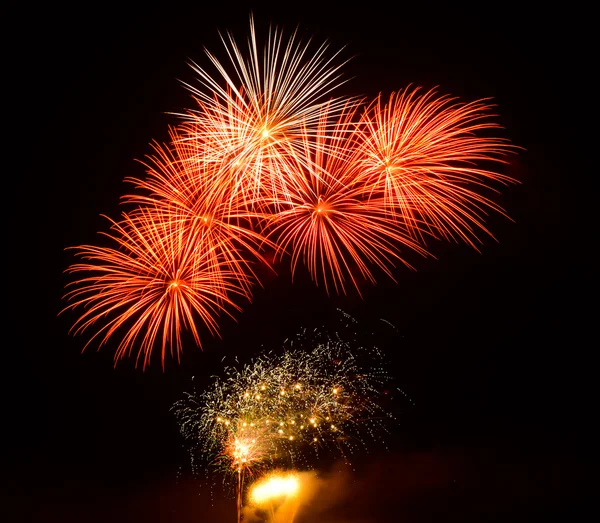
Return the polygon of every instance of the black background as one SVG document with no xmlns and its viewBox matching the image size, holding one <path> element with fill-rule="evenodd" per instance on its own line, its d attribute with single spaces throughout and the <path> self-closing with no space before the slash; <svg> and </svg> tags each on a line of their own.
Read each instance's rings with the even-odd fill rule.
<svg viewBox="0 0 600 523">
<path fill-rule="evenodd" d="M 297 522 L 545 521 L 552 515 L 571 519 L 580 507 L 577 496 L 582 488 L 587 419 L 586 342 L 586 246 L 578 240 L 581 216 L 578 191 L 583 173 L 574 169 L 574 151 L 581 149 L 576 128 L 586 90 L 574 87 L 590 65 L 579 25 L 586 13 L 530 12 L 503 3 L 482 11 L 466 5 L 443 10 L 435 6 L 386 8 L 367 4 L 342 9 L 303 3 L 292 6 L 187 5 L 175 2 L 163 5 L 71 7 L 56 6 L 36 14 L 36 25 L 29 25 L 36 52 L 23 61 L 28 72 L 23 88 L 28 94 L 22 117 L 27 127 L 28 156 L 42 158 L 41 167 L 24 178 L 41 191 L 40 215 L 32 229 L 40 236 L 36 270 L 42 295 L 28 309 L 43 311 L 39 322 L 28 317 L 18 345 L 19 361 L 10 390 L 9 460 L 4 479 L 11 517 L 35 521 L 235 521 L 235 501 L 216 488 L 212 500 L 205 487 L 193 477 L 170 406 L 197 381 L 219 372 L 222 357 L 246 360 L 307 326 L 328 324 L 339 307 L 381 335 L 381 346 L 392 361 L 392 372 L 414 405 L 402 404 L 399 426 L 388 440 L 389 454 L 375 447 L 368 456 L 359 456 L 342 494 L 328 510 L 299 513 Z M 359 295 L 328 296 L 301 274 L 294 284 L 283 265 L 234 320 L 222 319 L 222 340 L 204 336 L 204 350 L 187 345 L 180 363 L 169 361 L 163 371 L 158 359 L 144 372 L 127 359 L 114 366 L 110 347 L 80 353 L 85 341 L 67 335 L 74 315 L 60 315 L 66 267 L 73 261 L 65 247 L 96 242 L 107 224 L 100 214 L 117 217 L 124 176 L 143 172 L 137 160 L 147 155 L 150 140 L 167 140 L 167 125 L 192 101 L 179 81 L 194 82 L 189 60 L 208 66 L 204 46 L 222 57 L 218 31 L 231 31 L 239 42 L 245 42 L 251 8 L 261 35 L 271 23 L 329 43 L 352 59 L 343 71 L 352 79 L 342 90 L 371 97 L 415 84 L 471 100 L 492 96 L 507 137 L 522 149 L 506 171 L 521 183 L 504 189 L 498 199 L 514 221 L 492 215 L 488 225 L 498 240 L 486 239 L 480 254 L 465 246 L 439 243 L 430 246 L 437 259 L 411 259 L 418 271 L 396 270 L 397 283 L 382 277 Z M 332 479 L 339 469 L 327 462 L 320 473 Z M 381 326 L 380 317 L 394 324 L 395 331 Z"/>
</svg>

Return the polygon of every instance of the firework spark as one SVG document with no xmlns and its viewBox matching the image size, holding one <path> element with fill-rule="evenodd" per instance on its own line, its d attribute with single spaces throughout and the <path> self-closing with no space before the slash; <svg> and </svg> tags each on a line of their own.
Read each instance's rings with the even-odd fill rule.
<svg viewBox="0 0 600 523">
<path fill-rule="evenodd" d="M 332 119 L 327 107 L 323 109 L 321 122 L 316 135 L 306 140 L 288 187 L 289 199 L 273 217 L 269 233 L 278 247 L 278 254 L 291 253 L 292 274 L 301 260 L 305 263 L 312 278 L 317 284 L 322 281 L 328 293 L 333 290 L 337 293 L 345 292 L 345 284 L 348 280 L 359 293 L 362 280 L 375 282 L 371 267 L 377 267 L 394 280 L 392 269 L 396 261 L 413 268 L 398 252 L 402 246 L 423 256 L 428 254 L 410 235 L 402 218 L 394 220 L 385 207 L 383 197 L 377 198 L 357 173 L 357 166 L 352 160 L 353 151 L 365 140 L 356 123 L 356 108 L 350 105 L 337 120 L 334 133 L 328 133 L 325 128 Z M 314 142 L 319 146 L 312 148 Z"/>
<path fill-rule="evenodd" d="M 399 217 L 407 232 L 423 241 L 425 231 L 446 240 L 463 241 L 475 249 L 480 242 L 478 230 L 492 236 L 485 224 L 487 212 L 492 211 L 506 215 L 503 209 L 491 199 L 484 196 L 481 191 L 498 191 L 494 186 L 517 182 L 512 178 L 492 169 L 492 165 L 507 163 L 506 157 L 517 149 L 506 140 L 493 133 L 501 127 L 493 121 L 492 105 L 487 99 L 466 103 L 432 90 L 424 92 L 419 88 L 409 88 L 391 94 L 387 102 L 381 95 L 365 109 L 360 124 L 366 138 L 354 151 L 353 163 L 358 167 L 358 177 L 368 187 L 376 202 L 395 217 Z"/>
<path fill-rule="evenodd" d="M 296 30 L 285 43 L 282 30 L 271 28 L 262 52 L 255 31 L 254 21 L 251 16 L 247 54 L 240 48 L 231 34 L 221 37 L 234 74 L 229 73 L 226 66 L 210 51 L 205 52 L 218 73 L 213 77 L 203 68 L 192 62 L 192 68 L 199 78 L 201 89 L 185 83 L 196 103 L 196 107 L 179 116 L 191 125 L 193 132 L 189 133 L 188 138 L 198 141 L 208 153 L 207 158 L 220 166 L 222 178 L 218 186 L 251 208 L 263 208 L 263 198 L 276 203 L 286 201 L 288 184 L 298 151 L 305 143 L 305 138 L 314 134 L 323 105 L 328 104 L 332 113 L 336 113 L 348 104 L 351 98 L 330 96 L 343 82 L 340 71 L 345 62 L 335 64 L 342 50 L 329 55 L 326 42 L 312 50 L 311 41 L 303 42 Z"/>
<path fill-rule="evenodd" d="M 330 55 L 326 42 L 312 51 L 310 40 L 304 43 L 296 30 L 286 42 L 282 31 L 272 27 L 262 49 L 251 17 L 247 53 L 242 50 L 231 34 L 220 36 L 230 62 L 223 62 L 207 51 L 216 76 L 192 62 L 201 87 L 185 84 L 197 105 L 178 115 L 179 126 L 171 128 L 169 144 L 154 143 L 146 162 L 146 178 L 126 177 L 136 190 L 123 197 L 123 202 L 135 207 L 112 224 L 107 237 L 117 245 L 112 248 L 86 245 L 70 248 L 86 262 L 72 264 L 67 274 L 91 274 L 67 285 L 68 309 L 84 310 L 70 331 L 78 334 L 96 327 L 94 338 L 102 345 L 124 332 L 116 351 L 116 361 L 135 350 L 146 367 L 154 344 L 160 340 L 163 366 L 168 349 L 179 360 L 182 330 L 190 331 L 197 345 L 201 345 L 196 318 L 213 334 L 218 334 L 217 316 L 241 310 L 235 298 L 251 299 L 253 286 L 260 283 L 256 266 L 268 266 L 271 251 L 279 262 L 289 255 L 293 276 L 303 263 L 316 285 L 322 284 L 328 293 L 342 293 L 376 281 L 376 270 L 395 281 L 396 265 L 411 267 L 405 252 L 428 256 L 427 239 L 432 238 L 464 242 L 477 250 L 482 233 L 493 236 L 486 223 L 489 212 L 506 213 L 487 193 L 516 181 L 496 170 L 516 148 L 498 135 L 491 104 L 486 100 L 465 103 L 432 90 L 404 89 L 369 102 L 364 98 L 332 95 L 343 84 L 339 51 Z"/>
<path fill-rule="evenodd" d="M 299 481 L 297 476 L 293 473 L 283 474 L 275 472 L 262 479 L 258 482 L 254 483 L 250 495 L 251 500 L 255 503 L 259 505 L 270 502 L 275 498 L 286 497 L 295 495 L 298 491 L 299 487 Z"/>
<path fill-rule="evenodd" d="M 136 364 L 142 359 L 144 368 L 148 365 L 155 344 L 159 339 L 163 368 L 168 349 L 173 357 L 179 358 L 182 347 L 181 333 L 185 328 L 191 332 L 196 343 L 201 346 L 197 319 L 214 335 L 218 334 L 218 316 L 240 308 L 234 300 L 235 296 L 246 296 L 246 286 L 239 283 L 245 276 L 237 271 L 238 265 L 219 256 L 213 243 L 204 241 L 205 231 L 202 221 L 184 222 L 172 219 L 157 209 L 141 209 L 134 217 L 124 214 L 120 222 L 112 221 L 111 233 L 106 234 L 116 247 L 85 245 L 73 248 L 84 261 L 71 265 L 66 272 L 87 275 L 70 283 L 65 297 L 70 303 L 62 310 L 83 308 L 83 312 L 72 327 L 72 333 L 80 334 L 96 327 L 97 323 L 104 321 L 85 345 L 84 350 L 96 339 L 101 346 L 118 333 L 122 335 L 115 354 L 115 362 L 131 353 L 138 342 Z"/>
<path fill-rule="evenodd" d="M 244 474 L 280 464 L 312 468 L 310 457 L 319 458 L 321 452 L 335 451 L 348 461 L 349 455 L 373 441 L 381 441 L 386 425 L 393 417 L 381 404 L 383 386 L 391 379 L 384 369 L 381 354 L 377 348 L 363 346 L 338 334 L 331 335 L 319 329 L 310 334 L 302 333 L 279 353 L 264 353 L 243 367 L 225 367 L 225 377 L 217 377 L 211 387 L 199 393 L 188 393 L 172 407 L 183 435 L 194 451 L 199 453 L 230 476 L 237 477 L 237 495 L 240 500 Z"/>
<path fill-rule="evenodd" d="M 203 156 L 206 152 L 195 140 L 187 140 L 185 131 L 171 127 L 170 132 L 171 144 L 153 144 L 154 154 L 148 156 L 148 162 L 143 163 L 147 169 L 146 178 L 127 177 L 126 181 L 135 186 L 135 191 L 122 197 L 124 203 L 146 209 L 159 209 L 161 217 L 165 217 L 172 222 L 182 222 L 184 227 L 191 223 L 197 223 L 205 229 L 202 239 L 217 258 L 223 258 L 240 277 L 238 281 L 241 287 L 245 289 L 247 297 L 251 298 L 251 283 L 261 283 L 252 265 L 258 263 L 270 267 L 260 250 L 274 247 L 263 235 L 256 231 L 264 217 L 242 205 L 235 207 L 237 200 L 226 193 L 225 188 L 214 188 L 219 182 L 220 167 L 210 162 Z M 140 212 L 134 209 L 133 214 Z"/>
</svg>

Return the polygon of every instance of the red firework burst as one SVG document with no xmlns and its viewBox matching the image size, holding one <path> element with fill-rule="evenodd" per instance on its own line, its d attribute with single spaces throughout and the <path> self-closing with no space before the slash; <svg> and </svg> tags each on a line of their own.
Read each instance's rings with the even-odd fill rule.
<svg viewBox="0 0 600 523">
<path fill-rule="evenodd" d="M 355 149 L 352 161 L 359 169 L 361 178 L 370 191 L 389 213 L 400 218 L 414 236 L 423 240 L 422 232 L 426 231 L 447 240 L 461 240 L 475 248 L 479 230 L 491 236 L 485 224 L 487 213 L 493 211 L 506 215 L 501 207 L 482 194 L 482 190 L 498 191 L 494 186 L 517 182 L 490 167 L 506 161 L 506 156 L 517 149 L 495 134 L 487 137 L 484 133 L 497 130 L 501 127 L 491 119 L 493 106 L 486 99 L 465 103 L 446 95 L 440 95 L 434 90 L 424 92 L 417 88 L 408 88 L 391 94 L 386 102 L 381 95 L 365 109 L 360 123 L 366 139 Z"/>
<path fill-rule="evenodd" d="M 70 330 L 74 334 L 95 331 L 85 347 L 95 340 L 101 346 L 120 335 L 114 362 L 137 350 L 136 361 L 148 365 L 154 345 L 160 344 L 162 366 L 168 351 L 179 360 L 183 330 L 189 330 L 200 347 L 200 324 L 218 336 L 218 316 L 241 310 L 236 298 L 250 299 L 257 278 L 256 263 L 268 265 L 264 248 L 274 249 L 278 260 L 290 255 L 293 276 L 303 263 L 316 284 L 323 285 L 328 293 L 345 293 L 350 286 L 359 291 L 364 280 L 375 283 L 375 268 L 394 280 L 395 265 L 410 266 L 404 252 L 427 256 L 427 237 L 464 242 L 477 250 L 481 233 L 493 236 L 486 223 L 489 212 L 506 213 L 487 193 L 517 181 L 496 169 L 517 148 L 498 136 L 492 105 L 487 99 L 466 103 L 431 90 L 408 88 L 368 102 L 356 97 L 330 96 L 343 82 L 340 72 L 343 62 L 336 66 L 340 51 L 329 57 L 327 43 L 313 51 L 293 33 L 286 43 L 280 30 L 271 30 L 263 48 L 259 45 L 252 18 L 246 56 L 230 34 L 221 37 L 230 62 L 222 63 L 212 53 L 206 52 L 217 73 L 214 77 L 192 62 L 202 87 L 188 85 L 196 106 L 180 115 L 179 126 L 171 128 L 169 144 L 152 143 L 152 152 L 145 161 L 146 177 L 126 177 L 135 190 L 123 197 L 123 202 L 133 207 L 117 221 L 110 220 L 110 232 L 105 234 L 113 247 L 85 245 L 71 248 L 80 260 L 65 271 L 79 278 L 66 286 L 67 309 L 83 311 Z"/>
<path fill-rule="evenodd" d="M 190 224 L 204 228 L 202 239 L 214 256 L 220 257 L 234 269 L 232 274 L 238 274 L 240 286 L 246 290 L 247 298 L 251 298 L 250 283 L 261 283 L 252 265 L 257 262 L 271 268 L 259 250 L 271 244 L 259 231 L 264 217 L 231 195 L 231 186 L 223 183 L 222 166 L 206 160 L 204 147 L 196 138 L 174 128 L 170 128 L 171 141 L 169 145 L 153 143 L 154 152 L 144 164 L 147 169 L 147 176 L 143 179 L 129 177 L 125 180 L 135 185 L 136 191 L 123 197 L 124 202 L 140 206 L 144 213 L 149 208 L 160 210 L 159 218 L 165 217 L 171 222 L 181 221 L 184 227 Z M 133 216 L 140 211 L 132 211 Z"/>
<path fill-rule="evenodd" d="M 297 155 L 294 172 L 290 173 L 288 189 L 289 200 L 281 206 L 282 210 L 274 215 L 270 237 L 277 243 L 280 257 L 285 253 L 291 254 L 292 271 L 295 271 L 300 260 L 305 263 L 314 281 L 323 283 L 327 291 L 345 292 L 345 284 L 349 281 L 360 292 L 358 275 L 374 283 L 371 265 L 377 266 L 392 279 L 391 269 L 397 261 L 411 267 L 398 253 L 402 246 L 423 255 L 428 254 L 407 232 L 401 217 L 394 217 L 386 210 L 382 196 L 376 196 L 357 174 L 357 165 L 352 161 L 353 151 L 365 139 L 356 124 L 356 107 L 350 105 L 336 121 L 333 132 L 329 131 L 331 117 L 326 108 L 321 112 L 321 124 L 316 134 L 306 139 L 302 154 Z M 318 143 L 317 147 L 312 147 L 312 140 Z"/>
<path fill-rule="evenodd" d="M 245 275 L 237 272 L 238 266 L 215 252 L 215 244 L 205 241 L 205 228 L 201 219 L 194 222 L 174 220 L 157 209 L 148 208 L 137 212 L 135 216 L 124 215 L 120 222 L 111 221 L 111 233 L 104 234 L 116 245 L 112 247 L 84 245 L 73 248 L 76 255 L 86 261 L 71 265 L 66 272 L 87 275 L 68 284 L 65 298 L 71 303 L 64 309 L 84 308 L 71 329 L 71 333 L 78 334 L 93 328 L 97 329 L 84 348 L 96 339 L 101 347 L 119 332 L 120 340 L 115 353 L 115 361 L 131 354 L 137 344 L 136 364 L 143 358 L 143 368 L 147 365 L 156 342 L 160 341 L 162 366 L 168 349 L 178 360 L 182 348 L 181 333 L 184 328 L 192 333 L 197 345 L 201 345 L 197 319 L 215 336 L 219 332 L 217 317 L 231 308 L 239 309 L 232 297 L 236 295 L 245 295 L 245 286 L 239 285 Z"/>
<path fill-rule="evenodd" d="M 222 179 L 218 186 L 225 187 L 227 193 L 250 208 L 263 209 L 264 198 L 277 205 L 288 200 L 288 173 L 295 163 L 294 158 L 306 145 L 308 136 L 314 134 L 322 106 L 326 104 L 331 112 L 340 111 L 348 102 L 347 98 L 327 98 L 342 82 L 340 72 L 343 63 L 335 65 L 339 52 L 328 57 L 328 46 L 325 42 L 311 53 L 309 43 L 303 43 L 296 32 L 285 43 L 283 39 L 283 31 L 272 29 L 262 51 L 259 45 L 252 18 L 247 55 L 242 51 L 231 34 L 221 38 L 235 74 L 229 74 L 226 66 L 211 53 L 206 52 L 218 74 L 214 77 L 196 64 L 191 64 L 203 87 L 199 89 L 187 84 L 197 106 L 180 116 L 193 127 L 188 135 L 202 144 L 204 158 L 219 165 Z M 319 142 L 307 142 L 316 148 Z"/>
</svg>

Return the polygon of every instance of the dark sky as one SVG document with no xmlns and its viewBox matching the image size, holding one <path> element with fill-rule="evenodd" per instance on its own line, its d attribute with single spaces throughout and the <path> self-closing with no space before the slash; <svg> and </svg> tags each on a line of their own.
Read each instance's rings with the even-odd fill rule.
<svg viewBox="0 0 600 523">
<path fill-rule="evenodd" d="M 354 57 L 344 71 L 351 78 L 345 92 L 371 96 L 416 84 L 470 100 L 492 96 L 507 137 L 524 149 L 507 170 L 522 182 L 504 190 L 499 199 L 514 221 L 492 215 L 488 224 L 498 240 L 486 239 L 480 254 L 462 245 L 432 244 L 436 260 L 413 259 L 418 271 L 396 270 L 397 284 L 383 277 L 357 295 L 331 297 L 305 280 L 292 284 L 286 272 L 264 285 L 234 321 L 222 320 L 222 340 L 205 337 L 204 351 L 187 345 L 180 364 L 169 360 L 164 371 L 156 364 L 144 372 L 125 359 L 114 369 L 111 348 L 81 353 L 84 340 L 67 335 L 74 315 L 57 316 L 66 279 L 62 272 L 73 260 L 64 247 L 96 242 L 106 223 L 99 215 L 118 216 L 124 176 L 143 173 L 137 161 L 149 152 L 149 141 L 166 139 L 171 112 L 188 107 L 191 100 L 179 81 L 194 81 L 188 60 L 208 65 L 203 48 L 221 52 L 217 31 L 232 31 L 239 41 L 246 39 L 250 7 L 232 4 L 207 8 L 173 2 L 140 8 L 99 5 L 85 12 L 60 7 L 39 15 L 38 55 L 29 59 L 36 72 L 29 104 L 42 121 L 44 169 L 33 179 L 41 189 L 39 263 L 44 318 L 24 332 L 25 345 L 13 390 L 15 415 L 4 490 L 15 504 L 13 514 L 35 522 L 235 521 L 234 501 L 218 491 L 214 503 L 193 476 L 170 407 L 197 380 L 219 372 L 222 357 L 246 360 L 305 327 L 326 324 L 339 307 L 370 328 L 384 318 L 396 327 L 395 335 L 386 329 L 379 342 L 392 362 L 391 370 L 414 405 L 400 404 L 400 423 L 388 440 L 390 454 L 375 448 L 369 456 L 357 456 L 356 472 L 346 475 L 325 464 L 322 476 L 340 487 L 316 508 L 298 515 L 297 522 L 449 522 L 544 521 L 551 515 L 573 516 L 582 477 L 581 456 L 586 396 L 582 289 L 585 285 L 586 254 L 578 242 L 578 197 L 571 153 L 576 147 L 573 115 L 580 103 L 573 87 L 581 58 L 566 31 L 578 23 L 572 14 L 543 12 L 531 14 L 502 3 L 484 13 L 460 5 L 444 12 L 432 7 L 386 9 L 369 3 L 341 9 L 306 5 L 253 8 L 259 30 L 265 31 L 271 22 L 291 31 L 295 28 Z"/>
</svg>

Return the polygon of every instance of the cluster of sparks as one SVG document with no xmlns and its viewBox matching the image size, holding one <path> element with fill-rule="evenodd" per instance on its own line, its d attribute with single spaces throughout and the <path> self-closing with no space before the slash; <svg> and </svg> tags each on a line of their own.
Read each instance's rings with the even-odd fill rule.
<svg viewBox="0 0 600 523">
<path fill-rule="evenodd" d="M 405 252 L 428 256 L 427 239 L 464 242 L 476 249 L 488 231 L 485 219 L 490 212 L 505 212 L 483 193 L 515 181 L 496 169 L 515 148 L 497 133 L 492 104 L 486 99 L 467 103 L 431 90 L 411 87 L 371 99 L 333 95 L 344 84 L 340 52 L 330 54 L 327 43 L 314 49 L 294 32 L 287 41 L 281 30 L 271 29 L 262 50 L 251 18 L 247 54 L 230 34 L 222 35 L 229 63 L 206 51 L 215 73 L 191 63 L 200 85 L 186 84 L 195 106 L 177 115 L 178 123 L 170 128 L 167 143 L 152 142 L 152 151 L 143 163 L 146 176 L 126 178 L 132 189 L 121 200 L 129 208 L 116 220 L 109 218 L 108 245 L 81 245 L 71 248 L 78 260 L 66 269 L 74 277 L 65 290 L 66 309 L 81 311 L 71 329 L 72 334 L 93 333 L 84 348 L 94 341 L 100 347 L 116 336 L 115 361 L 133 354 L 145 368 L 155 347 L 159 347 L 163 367 L 167 354 L 179 360 L 184 330 L 190 333 L 201 348 L 200 330 L 205 328 L 212 335 L 219 335 L 219 317 L 241 311 L 240 300 L 251 300 L 254 287 L 261 283 L 256 266 L 289 260 L 293 276 L 304 266 L 314 282 L 331 293 L 342 294 L 375 280 L 375 267 L 393 280 L 397 265 L 411 266 Z"/>
<path fill-rule="evenodd" d="M 259 473 L 277 466 L 310 469 L 323 452 L 336 453 L 349 463 L 351 454 L 375 442 L 382 443 L 394 416 L 385 408 L 384 400 L 391 378 L 386 372 L 382 353 L 375 347 L 360 345 L 339 332 L 332 334 L 318 329 L 310 333 L 301 333 L 279 353 L 265 352 L 245 366 L 225 366 L 224 376 L 215 377 L 212 385 L 200 392 L 189 392 L 172 407 L 181 431 L 191 450 L 193 457 L 199 456 L 207 461 L 208 467 L 223 471 L 225 478 L 237 478 L 237 493 L 241 495 L 244 477 L 255 477 Z"/>
</svg>

